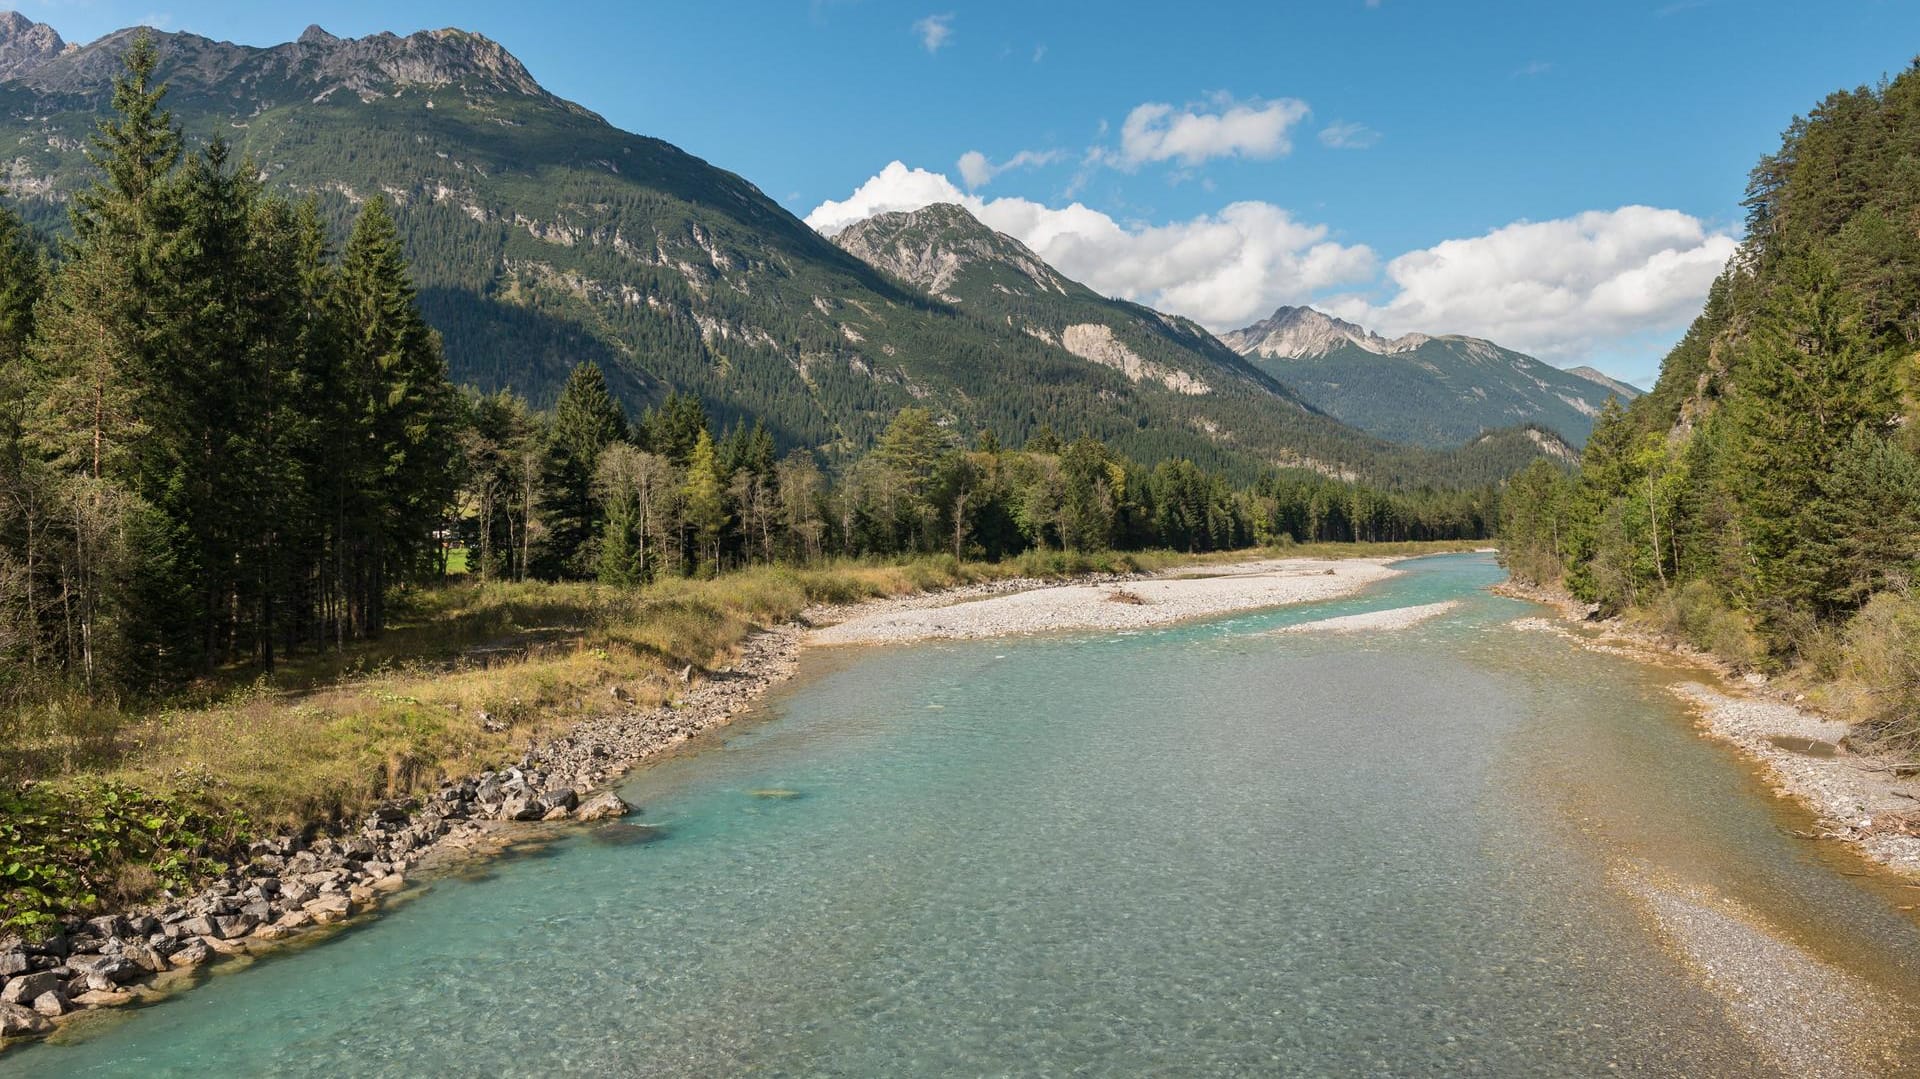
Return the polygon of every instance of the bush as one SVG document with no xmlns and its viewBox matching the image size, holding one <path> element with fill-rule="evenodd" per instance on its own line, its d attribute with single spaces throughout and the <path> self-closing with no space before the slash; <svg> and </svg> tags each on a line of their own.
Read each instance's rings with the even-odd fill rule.
<svg viewBox="0 0 1920 1079">
<path fill-rule="evenodd" d="M 1882 593 L 1872 599 L 1848 624 L 1845 631 L 1847 653 L 1844 663 L 1844 675 L 1859 686 L 1863 699 L 1858 729 L 1861 740 L 1907 751 L 1920 748 L 1920 596 L 1909 593 Z"/>
</svg>

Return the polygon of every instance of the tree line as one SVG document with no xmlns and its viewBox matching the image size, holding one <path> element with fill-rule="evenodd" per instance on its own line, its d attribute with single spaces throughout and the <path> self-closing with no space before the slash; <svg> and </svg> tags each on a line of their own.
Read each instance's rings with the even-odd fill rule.
<svg viewBox="0 0 1920 1079">
<path fill-rule="evenodd" d="M 1750 177 L 1746 238 L 1688 333 L 1666 359 L 1655 391 L 1624 409 L 1610 405 L 1598 423 L 1574 479 L 1538 465 L 1513 481 L 1503 502 L 1503 546 L 1516 573 L 1537 580 L 1563 580 L 1575 594 L 1613 609 L 1669 607 L 1680 630 L 1733 658 L 1762 665 L 1808 659 L 1832 668 L 1840 656 L 1865 654 L 1862 618 L 1910 622 L 1909 654 L 1920 651 L 1920 606 L 1907 599 L 1920 575 L 1920 346 L 1920 66 L 1887 83 L 1834 94 L 1787 130 L 1780 150 L 1763 158 Z"/>
<path fill-rule="evenodd" d="M 1493 490 L 1386 492 L 1305 472 L 1275 472 L 1244 488 L 1183 458 L 1142 466 L 1088 435 L 1067 442 L 1045 428 L 1019 450 L 1005 448 L 988 432 L 967 445 L 924 408 L 900 409 L 869 451 L 835 474 L 822 469 L 818 453 L 803 447 L 783 453 L 758 423 L 718 430 L 696 397 L 676 393 L 631 421 L 594 363 L 576 366 L 551 414 L 538 413 L 512 392 L 471 397 L 464 440 L 461 527 L 473 571 L 489 578 L 589 578 L 616 585 L 638 584 L 664 575 L 709 574 L 747 565 L 851 556 L 947 553 L 959 558 L 1000 559 L 1032 549 L 1213 551 L 1264 543 L 1476 537 L 1488 534 L 1494 518 Z"/>
</svg>

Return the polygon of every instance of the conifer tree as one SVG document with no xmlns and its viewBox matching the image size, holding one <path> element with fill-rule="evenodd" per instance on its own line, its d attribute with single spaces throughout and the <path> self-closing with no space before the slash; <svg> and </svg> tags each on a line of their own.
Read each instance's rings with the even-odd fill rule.
<svg viewBox="0 0 1920 1079">
<path fill-rule="evenodd" d="M 545 574 L 552 576 L 589 576 L 595 571 L 592 541 L 600 525 L 593 484 L 600 455 L 609 445 L 626 439 L 628 432 L 625 413 L 609 391 L 602 369 L 590 361 L 575 366 L 555 408 L 545 467 L 543 509 L 548 528 Z"/>
</svg>

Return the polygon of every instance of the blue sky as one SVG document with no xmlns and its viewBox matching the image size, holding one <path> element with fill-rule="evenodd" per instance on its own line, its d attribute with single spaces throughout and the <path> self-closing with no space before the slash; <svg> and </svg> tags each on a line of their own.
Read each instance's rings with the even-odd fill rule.
<svg viewBox="0 0 1920 1079">
<path fill-rule="evenodd" d="M 1789 121 L 1829 91 L 1900 71 L 1920 49 L 1920 3 L 1879 0 L 1618 0 L 1614 3 L 1372 0 L 1211 4 L 828 0 L 752 3 L 221 3 L 192 0 L 15 0 L 20 10 L 79 42 L 136 22 L 263 46 L 292 38 L 312 21 L 341 36 L 457 25 L 501 40 L 553 91 L 596 110 L 620 127 L 664 138 L 750 179 L 790 209 L 827 228 L 846 216 L 954 196 L 1089 284 L 1229 328 L 1266 313 L 1277 302 L 1312 302 L 1386 331 L 1473 332 L 1566 364 L 1586 361 L 1645 384 L 1733 243 L 1745 173 Z"/>
</svg>

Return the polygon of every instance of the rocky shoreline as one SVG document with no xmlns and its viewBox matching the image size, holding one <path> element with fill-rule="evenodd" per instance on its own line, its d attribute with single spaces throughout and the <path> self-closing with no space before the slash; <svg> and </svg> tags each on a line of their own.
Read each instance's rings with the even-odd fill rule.
<svg viewBox="0 0 1920 1079">
<path fill-rule="evenodd" d="M 794 621 L 760 630 L 746 639 L 734 664 L 712 673 L 683 675 L 687 690 L 664 707 L 597 715 L 526 751 L 516 763 L 445 783 L 425 798 L 382 804 L 351 829 L 310 829 L 254 842 L 243 861 L 193 895 L 166 899 L 145 908 L 63 922 L 61 931 L 38 941 L 0 936 L 0 1049 L 14 1041 L 45 1037 L 76 1017 L 96 1010 L 155 1001 L 194 984 L 205 968 L 228 957 L 257 955 L 372 913 L 420 874 L 491 854 L 565 824 L 609 821 L 632 811 L 610 788 L 639 763 L 729 722 L 794 673 L 806 633 L 862 614 L 927 608 L 1043 587 L 1056 582 L 1019 578 L 968 585 L 919 596 L 811 608 Z M 1084 584 L 1113 584 L 1140 576 L 1101 574 L 1077 579 Z"/>
<path fill-rule="evenodd" d="M 1871 861 L 1903 875 L 1920 879 L 1920 781 L 1901 777 L 1891 761 L 1853 751 L 1844 743 L 1848 725 L 1809 710 L 1800 698 L 1775 688 L 1763 675 L 1738 671 L 1713 655 L 1665 637 L 1629 628 L 1616 619 L 1599 619 L 1595 610 L 1562 591 L 1508 583 L 1495 589 L 1501 594 L 1549 606 L 1565 620 L 1593 627 L 1599 635 L 1590 636 L 1544 620 L 1521 620 L 1561 634 L 1589 649 L 1640 659 L 1679 659 L 1712 672 L 1719 687 L 1689 682 L 1673 686 L 1673 691 L 1693 708 L 1699 731 L 1729 745 L 1758 764 L 1777 795 L 1794 799 L 1816 817 L 1816 829 L 1804 838 L 1845 842 Z"/>
</svg>

